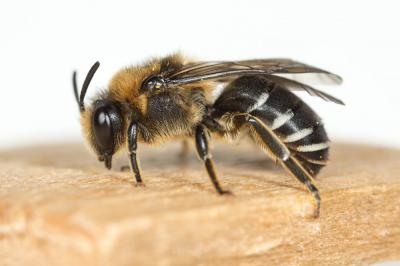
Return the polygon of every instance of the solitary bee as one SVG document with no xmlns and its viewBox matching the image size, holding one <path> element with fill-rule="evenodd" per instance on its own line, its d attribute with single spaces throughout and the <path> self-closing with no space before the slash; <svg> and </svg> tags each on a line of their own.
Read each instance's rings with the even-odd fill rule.
<svg viewBox="0 0 400 266">
<path fill-rule="evenodd" d="M 99 93 L 89 108 L 85 107 L 84 100 L 89 84 L 100 64 L 96 62 L 89 71 L 79 95 L 76 78 L 76 72 L 73 73 L 73 86 L 75 95 L 81 114 L 81 124 L 91 147 L 107 168 L 111 168 L 112 156 L 123 147 L 128 147 L 130 167 L 139 185 L 142 181 L 137 156 L 138 142 L 157 144 L 173 139 L 181 139 L 194 138 L 198 153 L 218 194 L 228 194 L 229 190 L 224 190 L 219 183 L 209 147 L 210 135 L 233 141 L 243 134 L 250 136 L 272 159 L 276 161 L 308 188 L 316 200 L 315 216 L 319 216 L 320 198 L 318 190 L 313 179 L 327 163 L 329 146 L 328 138 L 321 120 L 313 110 L 291 91 L 302 90 L 328 101 L 343 104 L 340 100 L 301 82 L 289 78 L 284 74 L 316 73 L 338 84 L 342 82 L 340 77 L 327 71 L 288 59 L 265 59 L 238 61 L 212 61 L 208 62 L 190 61 L 178 53 L 159 59 L 154 59 L 140 65 L 123 69 L 113 77 L 106 90 Z"/>
</svg>

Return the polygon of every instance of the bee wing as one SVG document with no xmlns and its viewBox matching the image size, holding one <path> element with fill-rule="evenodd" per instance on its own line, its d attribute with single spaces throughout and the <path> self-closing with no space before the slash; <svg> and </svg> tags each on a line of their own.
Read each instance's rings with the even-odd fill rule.
<svg viewBox="0 0 400 266">
<path fill-rule="evenodd" d="M 316 89 L 308 85 L 298 81 L 290 79 L 280 76 L 272 75 L 268 75 L 267 78 L 268 79 L 285 88 L 290 90 L 305 91 L 309 93 L 310 95 L 319 97 L 326 101 L 330 101 L 339 104 L 344 105 L 344 102 L 339 99 L 324 92 Z"/>
<path fill-rule="evenodd" d="M 336 84 L 340 84 L 342 80 L 339 76 L 324 70 L 289 59 L 262 59 L 238 61 L 214 61 L 189 64 L 166 77 L 167 86 L 176 86 L 206 80 L 215 80 L 219 82 L 227 82 L 238 76 L 247 75 L 262 75 L 287 88 L 293 90 L 303 90 L 313 95 L 323 98 L 324 100 L 331 101 L 336 103 L 343 104 L 340 100 L 321 91 L 315 89 L 299 81 L 283 77 L 280 75 L 292 74 L 291 75 L 310 73 L 323 78 L 323 80 Z"/>
</svg>

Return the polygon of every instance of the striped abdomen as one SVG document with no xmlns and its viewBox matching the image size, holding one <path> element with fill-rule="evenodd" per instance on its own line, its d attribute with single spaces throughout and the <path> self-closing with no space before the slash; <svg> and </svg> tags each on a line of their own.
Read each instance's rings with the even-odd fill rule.
<svg viewBox="0 0 400 266">
<path fill-rule="evenodd" d="M 269 126 L 288 147 L 292 154 L 304 167 L 314 177 L 326 163 L 328 156 L 328 138 L 320 118 L 309 106 L 293 93 L 261 77 L 253 77 L 245 76 L 239 78 L 228 85 L 225 90 L 217 100 L 214 105 L 218 117 L 227 112 L 238 112 L 249 113 L 261 119 L 265 124 Z"/>
</svg>

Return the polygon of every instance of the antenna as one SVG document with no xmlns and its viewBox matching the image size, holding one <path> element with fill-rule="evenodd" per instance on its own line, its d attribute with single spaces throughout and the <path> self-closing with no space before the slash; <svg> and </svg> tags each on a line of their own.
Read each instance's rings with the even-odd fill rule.
<svg viewBox="0 0 400 266">
<path fill-rule="evenodd" d="M 86 76 L 86 77 L 84 82 L 79 96 L 77 84 L 77 73 L 75 70 L 73 73 L 72 79 L 74 94 L 80 110 L 81 112 L 85 111 L 84 100 L 87 90 L 91 81 L 93 77 L 100 65 L 101 64 L 97 61 L 90 69 Z"/>
</svg>

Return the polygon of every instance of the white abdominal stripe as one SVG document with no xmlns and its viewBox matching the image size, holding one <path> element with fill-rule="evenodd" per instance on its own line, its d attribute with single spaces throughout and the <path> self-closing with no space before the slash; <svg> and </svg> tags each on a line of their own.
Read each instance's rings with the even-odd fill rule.
<svg viewBox="0 0 400 266">
<path fill-rule="evenodd" d="M 312 127 L 308 128 L 302 129 L 287 136 L 285 138 L 283 141 L 286 143 L 290 143 L 295 142 L 304 138 L 312 134 L 313 132 L 313 128 Z"/>
<path fill-rule="evenodd" d="M 312 127 L 308 127 L 310 128 L 305 128 L 297 131 L 285 137 L 283 140 L 284 143 L 290 143 L 298 141 L 310 135 L 314 132 L 314 128 Z M 284 113 L 282 113 L 277 116 L 273 121 L 271 127 L 272 130 L 276 130 L 282 126 L 291 119 L 293 118 L 294 114 L 293 110 L 289 109 Z M 296 147 L 296 151 L 301 152 L 312 152 L 322 150 L 329 148 L 328 142 L 323 142 L 319 143 L 302 145 Z"/>
<path fill-rule="evenodd" d="M 320 143 L 312 144 L 298 146 L 296 149 L 299 152 L 312 152 L 322 150 L 329 148 L 329 146 L 328 142 L 324 142 Z"/>
<path fill-rule="evenodd" d="M 247 113 L 249 113 L 257 109 L 263 105 L 265 104 L 269 97 L 269 94 L 267 93 L 262 93 L 255 103 L 247 108 Z"/>
<path fill-rule="evenodd" d="M 271 129 L 274 130 L 278 129 L 291 119 L 294 115 L 293 111 L 290 109 L 286 111 L 286 112 L 279 115 L 275 118 L 271 126 Z"/>
</svg>

